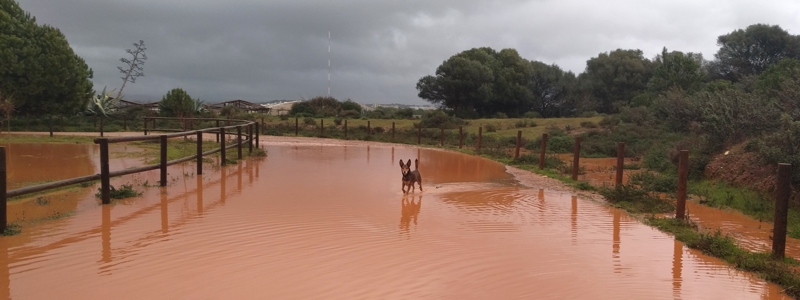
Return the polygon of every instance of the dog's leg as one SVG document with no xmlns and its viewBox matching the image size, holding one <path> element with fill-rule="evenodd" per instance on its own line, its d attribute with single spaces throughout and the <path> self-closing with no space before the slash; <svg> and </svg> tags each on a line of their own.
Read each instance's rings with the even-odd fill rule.
<svg viewBox="0 0 800 300">
<path fill-rule="evenodd" d="M 405 183 L 402 183 L 401 188 L 402 192 L 405 194 L 407 193 L 405 187 L 406 187 Z"/>
<path fill-rule="evenodd" d="M 421 191 L 423 191 L 421 183 L 421 180 L 419 181 L 418 182 L 420 190 Z"/>
</svg>

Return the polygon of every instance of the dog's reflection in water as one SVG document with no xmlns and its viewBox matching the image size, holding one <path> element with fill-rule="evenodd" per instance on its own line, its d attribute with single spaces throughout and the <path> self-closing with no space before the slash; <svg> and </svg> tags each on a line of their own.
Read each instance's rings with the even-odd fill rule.
<svg viewBox="0 0 800 300">
<path fill-rule="evenodd" d="M 408 232 L 412 218 L 414 225 L 417 225 L 417 218 L 420 211 L 421 205 L 422 195 L 414 196 L 410 196 L 404 195 L 401 200 L 402 210 L 401 208 L 400 230 L 404 232 Z M 418 200 L 415 202 L 415 198 Z"/>
</svg>

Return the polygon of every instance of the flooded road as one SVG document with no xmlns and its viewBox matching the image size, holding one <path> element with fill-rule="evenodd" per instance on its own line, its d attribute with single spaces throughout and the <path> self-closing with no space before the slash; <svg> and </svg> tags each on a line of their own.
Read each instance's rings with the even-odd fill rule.
<svg viewBox="0 0 800 300">
<path fill-rule="evenodd" d="M 149 172 L 111 180 L 113 185 L 132 184 L 145 195 L 101 206 L 94 197 L 95 187 L 83 189 L 72 215 L 59 219 L 25 223 L 21 235 L 0 238 L 0 299 L 375 299 L 785 299 L 779 288 L 683 246 L 672 237 L 637 222 L 622 212 L 573 195 L 515 180 L 502 165 L 482 158 L 433 150 L 382 146 L 336 146 L 267 144 L 267 158 L 253 158 L 222 168 L 205 165 L 205 175 L 197 176 L 191 163 L 170 167 L 168 188 L 157 188 L 158 172 Z M 424 190 L 402 195 L 399 161 L 419 158 Z"/>
</svg>

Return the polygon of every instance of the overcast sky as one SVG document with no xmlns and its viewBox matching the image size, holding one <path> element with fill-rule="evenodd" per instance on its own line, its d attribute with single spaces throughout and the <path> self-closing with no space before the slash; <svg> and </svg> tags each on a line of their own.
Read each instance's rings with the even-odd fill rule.
<svg viewBox="0 0 800 300">
<path fill-rule="evenodd" d="M 116 67 L 124 65 L 118 60 L 140 39 L 145 41 L 148 59 L 143 67 L 145 76 L 126 86 L 124 94 L 136 100 L 157 100 L 172 88 L 181 87 L 194 97 L 209 102 L 242 99 L 257 102 L 279 99 L 296 99 L 327 95 L 328 77 L 328 32 L 331 31 L 331 96 L 366 103 L 425 104 L 417 95 L 415 86 L 420 77 L 430 74 L 445 60 L 456 53 L 475 47 L 514 48 L 526 59 L 556 64 L 577 74 L 583 71 L 588 59 L 617 48 L 642 50 L 651 59 L 664 47 L 685 52 L 700 52 L 709 60 L 717 50 L 716 37 L 755 23 L 778 25 L 793 34 L 800 34 L 800 1 L 792 0 L 607 0 L 494 0 L 407 0 L 403 1 L 353 0 L 328 1 L 314 0 L 17 0 L 23 9 L 34 15 L 39 23 L 46 23 L 61 29 L 74 49 L 94 71 L 94 82 L 96 90 L 119 88 L 123 82 Z"/>
</svg>

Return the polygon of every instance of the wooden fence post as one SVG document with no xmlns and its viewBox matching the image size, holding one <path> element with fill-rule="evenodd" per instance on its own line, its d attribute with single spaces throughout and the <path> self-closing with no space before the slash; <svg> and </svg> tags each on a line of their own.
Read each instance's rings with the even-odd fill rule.
<svg viewBox="0 0 800 300">
<path fill-rule="evenodd" d="M 372 134 L 371 131 L 371 121 L 368 120 L 367 131 L 367 132 L 370 136 Z"/>
<path fill-rule="evenodd" d="M 393 141 L 395 138 L 395 122 L 392 122 L 392 135 L 391 137 Z"/>
<path fill-rule="evenodd" d="M 418 144 L 421 144 L 421 132 L 422 128 L 420 123 L 418 129 Z"/>
<path fill-rule="evenodd" d="M 7 173 L 6 152 L 6 147 L 0 147 L 0 233 L 4 232 L 7 227 Z"/>
<path fill-rule="evenodd" d="M 444 147 L 444 129 L 443 127 L 439 128 L 441 129 L 440 134 L 440 146 Z"/>
<path fill-rule="evenodd" d="M 344 121 L 344 137 L 347 138 L 348 134 L 348 121 L 346 118 Z"/>
<path fill-rule="evenodd" d="M 103 138 L 99 139 L 100 153 L 100 161 L 101 183 L 101 198 L 102 204 L 110 204 L 110 178 L 109 155 L 109 144 L 107 138 Z"/>
<path fill-rule="evenodd" d="M 320 132 L 321 130 L 320 135 L 323 136 L 324 136 L 324 119 L 321 119 L 320 126 Z"/>
<path fill-rule="evenodd" d="M 546 149 L 548 134 L 544 133 L 542 137 L 540 148 L 540 152 L 539 167 L 540 170 L 544 169 L 545 165 L 545 159 Z"/>
<path fill-rule="evenodd" d="M 242 158 L 242 147 L 241 128 L 242 130 L 241 125 L 237 126 L 236 125 L 237 135 L 236 133 L 237 151 L 237 159 L 241 160 Z"/>
<path fill-rule="evenodd" d="M 255 126 L 255 145 L 256 147 L 260 147 L 260 136 L 261 126 Z"/>
<path fill-rule="evenodd" d="M 159 186 L 165 187 L 167 184 L 167 135 L 161 135 L 160 138 L 160 176 L 161 181 Z"/>
<path fill-rule="evenodd" d="M 778 164 L 778 176 L 776 189 L 777 199 L 776 197 L 773 233 L 773 244 L 772 257 L 776 259 L 783 259 L 785 256 L 785 251 L 787 227 L 788 209 L 789 201 L 791 194 L 791 164 L 783 163 Z"/>
<path fill-rule="evenodd" d="M 220 139 L 219 139 L 221 150 L 220 158 L 221 160 L 221 165 L 224 165 L 223 166 L 227 164 L 226 159 L 226 145 L 225 132 L 225 128 L 223 127 L 219 127 L 219 133 Z"/>
<path fill-rule="evenodd" d="M 221 136 L 219 131 L 216 135 L 216 142 L 219 143 L 220 143 L 220 138 Z M 219 128 L 220 126 L 220 121 L 218 120 L 216 120 L 216 127 Z M 224 130 L 220 131 L 223 133 L 224 133 Z"/>
<path fill-rule="evenodd" d="M 203 132 L 201 131 L 197 131 L 196 136 L 197 134 L 197 144 L 196 155 L 197 175 L 202 175 L 203 171 Z"/>
<path fill-rule="evenodd" d="M 479 127 L 478 137 L 477 144 L 476 152 L 480 153 L 481 149 L 482 137 L 482 127 L 483 126 Z"/>
<path fill-rule="evenodd" d="M 579 137 L 575 137 L 574 150 L 573 148 L 574 156 L 573 161 L 572 178 L 573 180 L 577 180 L 579 172 L 579 168 L 580 148 L 581 138 Z"/>
<path fill-rule="evenodd" d="M 100 119 L 100 137 L 103 137 L 104 135 L 104 119 L 102 116 Z"/>
<path fill-rule="evenodd" d="M 616 173 L 615 182 L 615 186 L 618 187 L 622 185 L 623 177 L 624 162 L 625 150 L 625 143 L 623 142 L 618 142 L 617 157 Z"/>
<path fill-rule="evenodd" d="M 459 126 L 459 149 L 462 149 L 463 147 L 463 126 Z"/>
<path fill-rule="evenodd" d="M 148 125 L 147 127 L 148 122 L 148 118 L 146 117 L 144 117 L 143 120 L 143 133 L 144 135 L 148 135 Z"/>
<path fill-rule="evenodd" d="M 248 144 L 248 153 L 251 154 L 252 154 L 254 139 L 254 132 L 253 125 L 252 123 L 247 126 Z"/>
<path fill-rule="evenodd" d="M 676 219 L 685 219 L 685 208 L 687 196 L 688 163 L 688 158 L 689 150 L 680 150 L 679 154 L 678 173 L 677 191 L 676 200 Z"/>
<path fill-rule="evenodd" d="M 522 134 L 521 130 L 518 130 L 517 138 L 516 143 L 516 147 L 515 152 L 514 159 L 518 159 L 520 151 L 521 142 L 521 138 Z"/>
<path fill-rule="evenodd" d="M 297 136 L 299 132 L 299 119 L 300 118 L 296 117 L 295 128 L 295 135 Z"/>
</svg>

